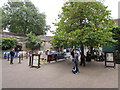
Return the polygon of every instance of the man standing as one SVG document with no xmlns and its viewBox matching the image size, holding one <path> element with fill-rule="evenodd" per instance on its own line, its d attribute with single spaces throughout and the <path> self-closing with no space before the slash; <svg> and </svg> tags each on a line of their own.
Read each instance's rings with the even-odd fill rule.
<svg viewBox="0 0 120 90">
<path fill-rule="evenodd" d="M 86 61 L 90 62 L 91 60 L 91 55 L 89 50 L 87 53 Z"/>
<path fill-rule="evenodd" d="M 82 64 L 85 68 L 85 55 L 81 54 L 81 61 L 80 65 L 82 66 Z"/>
<path fill-rule="evenodd" d="M 102 52 L 99 58 L 99 61 L 104 61 L 104 54 Z"/>
<path fill-rule="evenodd" d="M 13 60 L 15 52 L 14 53 L 14 48 L 12 48 L 12 50 L 10 52 L 11 59 L 10 64 L 13 64 Z"/>
</svg>

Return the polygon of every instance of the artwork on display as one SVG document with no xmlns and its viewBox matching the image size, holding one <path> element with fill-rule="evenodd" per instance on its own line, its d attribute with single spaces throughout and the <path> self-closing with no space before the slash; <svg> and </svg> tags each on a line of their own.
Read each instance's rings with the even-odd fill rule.
<svg viewBox="0 0 120 90">
<path fill-rule="evenodd" d="M 23 55 L 23 52 L 21 51 L 19 51 L 18 55 L 21 56 Z"/>
<path fill-rule="evenodd" d="M 106 63 L 106 66 L 114 66 L 114 63 Z"/>
<path fill-rule="evenodd" d="M 27 52 L 25 51 L 23 51 L 23 56 L 27 56 Z"/>
<path fill-rule="evenodd" d="M 106 61 L 114 61 L 113 54 L 114 53 L 106 53 Z"/>
<path fill-rule="evenodd" d="M 43 64 L 41 63 L 46 63 L 47 61 L 48 56 L 46 55 L 40 55 L 40 63 Z"/>
<path fill-rule="evenodd" d="M 25 51 L 21 51 L 17 54 L 20 56 L 27 56 L 27 52 Z"/>
<path fill-rule="evenodd" d="M 38 56 L 34 56 L 33 61 L 33 66 L 38 66 L 38 62 L 39 58 Z"/>
<path fill-rule="evenodd" d="M 105 66 L 108 67 L 114 67 L 115 68 L 116 63 L 114 57 L 114 52 L 105 52 Z"/>
</svg>

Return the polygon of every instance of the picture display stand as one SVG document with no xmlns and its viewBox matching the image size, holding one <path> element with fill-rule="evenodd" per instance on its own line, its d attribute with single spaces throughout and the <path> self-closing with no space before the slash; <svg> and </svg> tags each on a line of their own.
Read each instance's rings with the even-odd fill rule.
<svg viewBox="0 0 120 90">
<path fill-rule="evenodd" d="M 18 63 L 21 64 L 21 60 L 22 58 L 19 54 L 19 59 Z"/>
<path fill-rule="evenodd" d="M 114 52 L 105 52 L 105 67 L 111 67 L 115 68 L 116 65 Z"/>
<path fill-rule="evenodd" d="M 32 58 L 31 67 L 33 67 L 40 68 L 40 54 L 32 54 Z"/>
</svg>

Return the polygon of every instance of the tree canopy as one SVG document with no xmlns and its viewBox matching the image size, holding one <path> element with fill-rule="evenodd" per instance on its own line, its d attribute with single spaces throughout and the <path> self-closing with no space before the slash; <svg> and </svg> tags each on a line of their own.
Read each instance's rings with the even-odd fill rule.
<svg viewBox="0 0 120 90">
<path fill-rule="evenodd" d="M 113 34 L 113 38 L 118 41 L 115 43 L 114 44 L 115 48 L 116 46 L 116 51 L 117 49 L 120 53 L 120 26 L 114 26 L 112 30 Z"/>
<path fill-rule="evenodd" d="M 2 8 L 0 8 L 0 30 L 2 30 Z"/>
<path fill-rule="evenodd" d="M 26 47 L 32 50 L 35 50 L 40 49 L 42 42 L 43 41 L 36 36 L 35 35 L 34 33 L 30 32 L 31 33 L 27 34 L 28 39 L 27 37 L 26 41 L 27 39 L 26 46 Z"/>
<path fill-rule="evenodd" d="M 2 49 L 3 50 L 11 49 L 12 48 L 16 47 L 16 45 L 18 42 L 19 41 L 15 38 L 2 38 L 4 39 L 0 39 L 0 46 Z"/>
<path fill-rule="evenodd" d="M 50 26 L 48 25 L 46 25 L 46 17 L 45 13 L 39 13 L 38 9 L 36 8 L 32 2 L 24 2 L 26 1 L 20 2 L 13 2 L 9 1 L 11 2 L 7 2 L 7 4 L 5 4 L 2 8 L 2 25 L 3 29 L 7 29 L 6 28 L 11 32 L 23 34 L 27 34 L 31 32 L 31 31 L 36 35 L 45 35 L 47 30 L 49 30 Z"/>
<path fill-rule="evenodd" d="M 52 40 L 51 42 L 53 45 L 64 46 L 77 46 L 82 45 L 94 47 L 98 47 L 102 45 L 105 45 L 111 42 L 115 42 L 115 41 L 112 37 L 112 35 L 111 28 L 114 23 L 110 15 L 110 10 L 107 10 L 107 7 L 102 4 L 104 3 L 98 2 L 66 2 L 62 8 L 62 12 L 57 16 L 59 16 L 58 21 L 58 22 L 53 23 L 58 27 L 54 33 L 55 35 Z M 56 43 L 59 42 L 60 42 L 61 40 L 61 43 Z"/>
</svg>

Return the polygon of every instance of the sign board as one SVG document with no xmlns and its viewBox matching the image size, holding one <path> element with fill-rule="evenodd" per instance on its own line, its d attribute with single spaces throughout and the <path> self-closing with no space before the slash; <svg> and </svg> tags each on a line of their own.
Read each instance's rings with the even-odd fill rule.
<svg viewBox="0 0 120 90">
<path fill-rule="evenodd" d="M 40 66 L 40 54 L 32 54 L 32 60 L 31 67 L 35 67 L 39 68 Z"/>
<path fill-rule="evenodd" d="M 38 56 L 34 56 L 33 61 L 33 66 L 38 66 L 38 65 L 39 61 L 38 63 L 39 57 Z"/>
<path fill-rule="evenodd" d="M 108 67 L 114 67 L 115 69 L 115 63 L 116 65 L 114 54 L 114 52 L 105 52 L 105 66 Z"/>
<path fill-rule="evenodd" d="M 114 61 L 114 58 L 113 53 L 106 53 L 106 61 L 112 61 L 110 62 Z"/>
<path fill-rule="evenodd" d="M 48 55 L 41 55 L 40 58 L 40 63 L 46 63 L 48 58 Z"/>
</svg>

